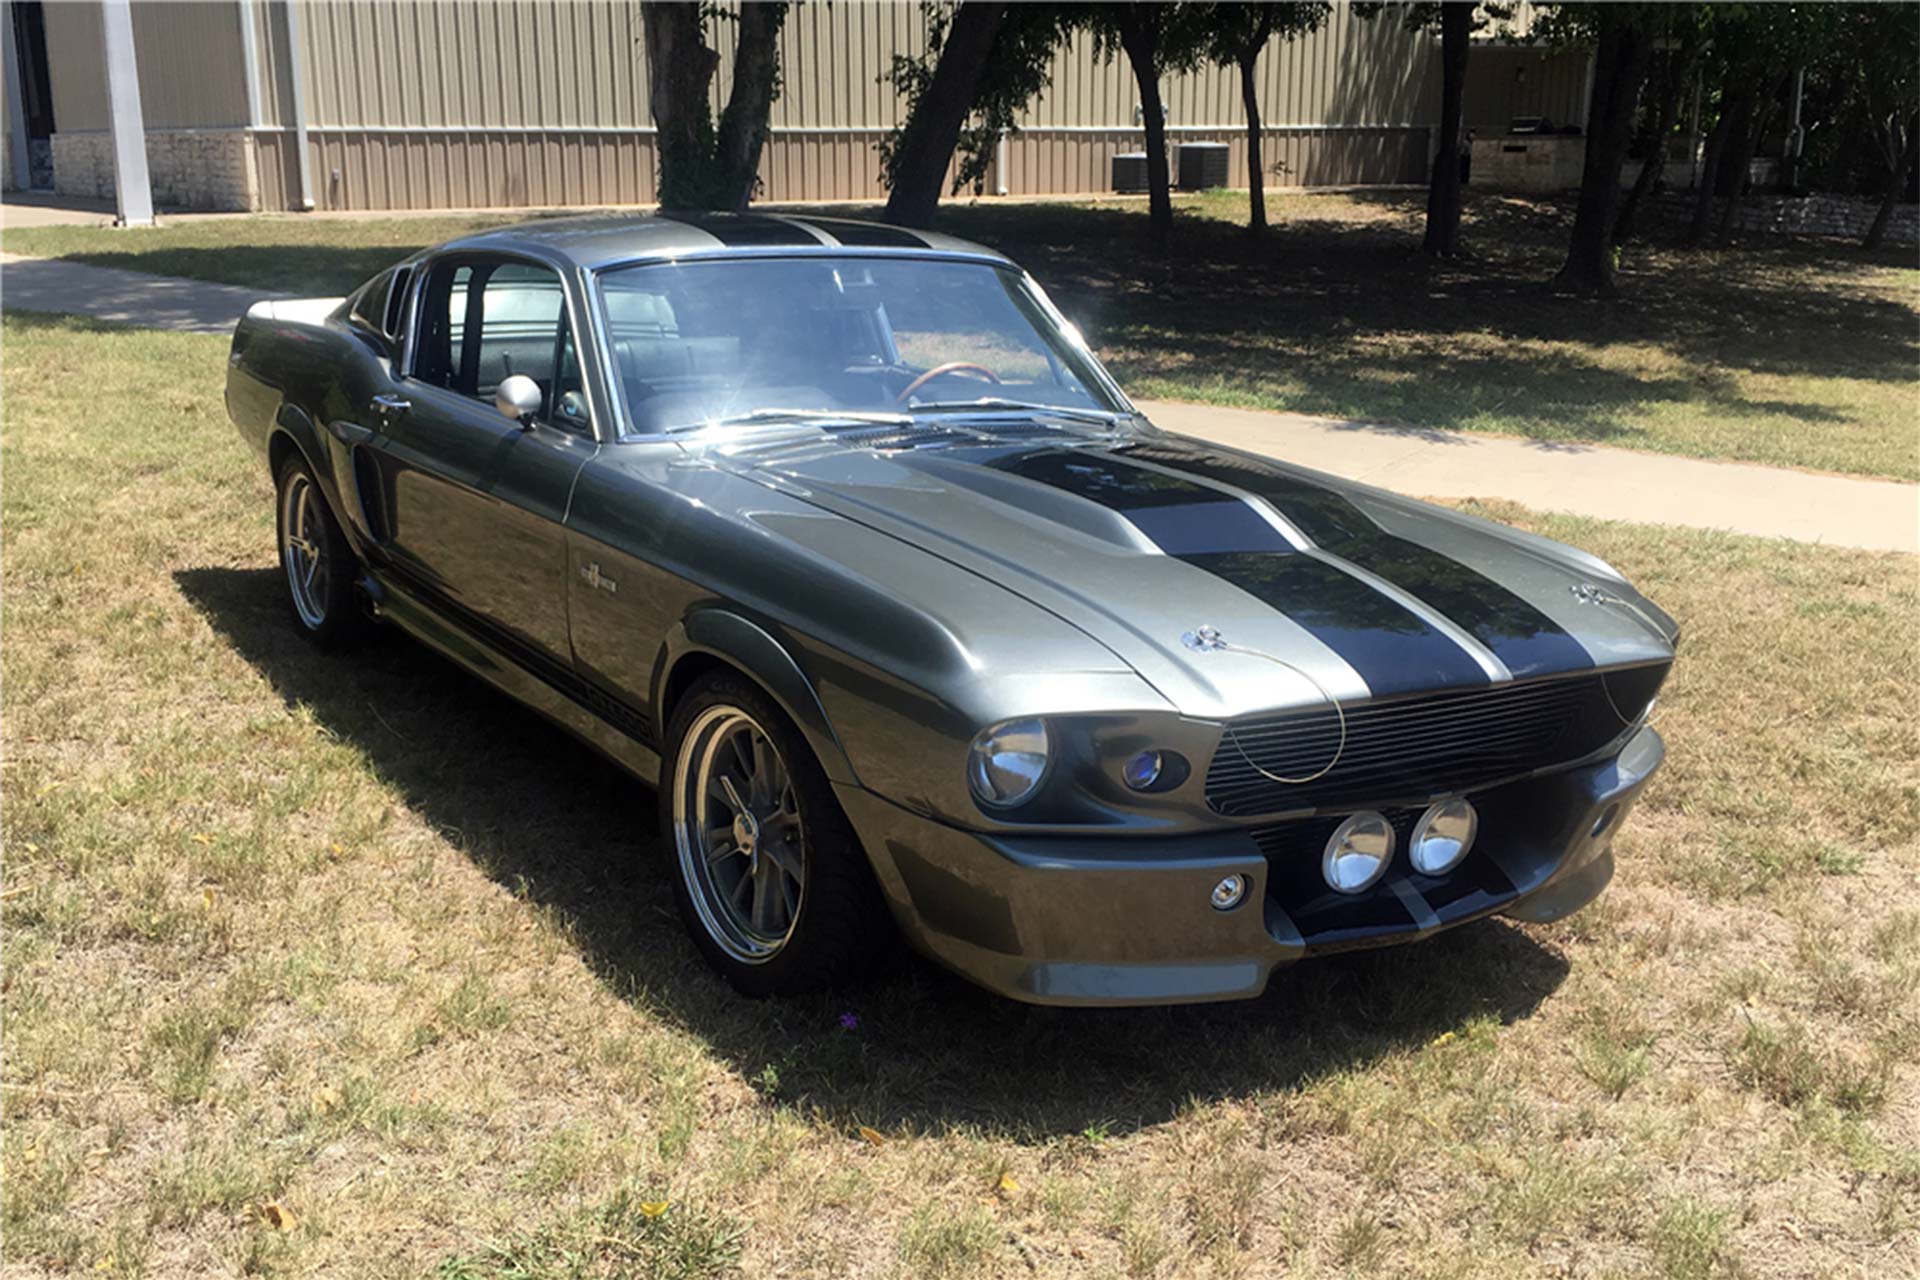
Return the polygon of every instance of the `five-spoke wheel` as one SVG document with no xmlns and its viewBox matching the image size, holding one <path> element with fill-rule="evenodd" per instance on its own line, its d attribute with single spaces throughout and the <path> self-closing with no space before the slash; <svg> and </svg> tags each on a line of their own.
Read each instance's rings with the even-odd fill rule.
<svg viewBox="0 0 1920 1280">
<path fill-rule="evenodd" d="M 789 994 L 843 984 L 863 976 L 892 937 L 891 922 L 873 871 L 806 736 L 762 689 L 733 670 L 716 669 L 697 679 L 678 697 L 665 735 L 660 800 L 662 823 L 680 912 L 701 952 L 739 989 L 753 995 Z"/>
<path fill-rule="evenodd" d="M 289 454 L 276 473 L 278 549 L 292 613 L 303 634 L 322 648 L 332 648 L 360 638 L 368 628 L 368 620 L 355 597 L 354 581 L 359 571 L 354 552 L 334 519 L 325 496 L 303 458 Z"/>
<path fill-rule="evenodd" d="M 744 963 L 763 963 L 784 948 L 800 915 L 808 881 L 803 823 L 786 764 L 764 728 L 742 709 L 722 704 L 705 709 L 694 721 L 680 743 L 673 796 L 675 849 L 681 872 L 693 890 L 694 905 L 703 929 L 724 951 Z"/>
</svg>

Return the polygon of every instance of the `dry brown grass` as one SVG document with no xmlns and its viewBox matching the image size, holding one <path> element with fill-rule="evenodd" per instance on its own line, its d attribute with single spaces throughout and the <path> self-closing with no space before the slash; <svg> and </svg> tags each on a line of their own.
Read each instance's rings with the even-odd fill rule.
<svg viewBox="0 0 1920 1280">
<path fill-rule="evenodd" d="M 4 1024 L 4 1275 L 49 1275 L 828 1276 L 1893 1276 L 1920 1271 L 1920 675 L 1920 588 L 1914 559 L 1530 515 L 1509 507 L 1493 514 L 1585 544 L 1627 570 L 1687 626 L 1683 656 L 1658 714 L 1673 757 L 1620 840 L 1621 878 L 1596 907 L 1550 929 L 1488 923 L 1414 947 L 1298 969 L 1250 1005 L 1077 1013 L 1009 1005 L 915 963 L 843 1000 L 747 1004 L 708 975 L 681 934 L 651 850 L 650 797 L 582 749 L 400 639 L 336 660 L 307 653 L 283 620 L 265 473 L 223 422 L 221 340 L 9 317 L 4 367 Z"/>
</svg>

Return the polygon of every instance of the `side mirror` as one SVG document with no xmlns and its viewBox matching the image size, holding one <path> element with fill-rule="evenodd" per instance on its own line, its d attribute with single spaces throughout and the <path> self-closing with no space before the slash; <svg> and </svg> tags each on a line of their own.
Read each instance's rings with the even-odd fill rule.
<svg viewBox="0 0 1920 1280">
<path fill-rule="evenodd" d="M 507 376 L 498 386 L 495 395 L 495 405 L 500 414 L 528 428 L 538 416 L 542 405 L 542 397 L 537 382 L 522 373 Z"/>
</svg>

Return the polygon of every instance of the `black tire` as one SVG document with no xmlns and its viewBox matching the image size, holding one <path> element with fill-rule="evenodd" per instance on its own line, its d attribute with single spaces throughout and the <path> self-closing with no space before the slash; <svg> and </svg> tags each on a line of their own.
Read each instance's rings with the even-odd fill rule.
<svg viewBox="0 0 1920 1280">
<path fill-rule="evenodd" d="M 747 679 L 731 672 L 713 672 L 698 679 L 675 706 L 665 738 L 659 804 L 664 845 L 677 904 L 689 933 L 709 963 L 739 991 L 753 997 L 784 996 L 848 986 L 868 976 L 892 942 L 895 929 L 866 856 L 807 741 L 772 699 Z M 805 875 L 788 932 L 772 954 L 749 960 L 722 918 L 717 893 L 695 865 L 716 865 L 697 844 L 690 853 L 682 841 L 696 841 L 691 824 L 680 821 L 676 802 L 700 767 L 701 741 L 688 741 L 696 727 L 728 722 L 733 712 L 747 717 L 777 752 L 799 824 L 797 839 Z M 707 904 L 704 915 L 695 895 Z"/>
<path fill-rule="evenodd" d="M 348 648 L 364 640 L 374 628 L 354 585 L 362 570 L 310 467 L 297 452 L 284 458 L 276 474 L 276 541 L 290 615 L 302 636 L 322 651 Z M 309 546 L 318 548 L 321 559 L 319 572 L 309 576 L 296 561 Z M 297 519 L 304 525 L 303 537 L 289 539 L 291 523 Z"/>
</svg>

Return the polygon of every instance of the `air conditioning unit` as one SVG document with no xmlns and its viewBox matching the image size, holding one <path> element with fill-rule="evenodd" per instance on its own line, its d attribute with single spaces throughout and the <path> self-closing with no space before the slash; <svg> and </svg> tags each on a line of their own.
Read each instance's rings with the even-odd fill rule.
<svg viewBox="0 0 1920 1280">
<path fill-rule="evenodd" d="M 1184 191 L 1198 191 L 1228 186 L 1229 176 L 1229 149 L 1227 144 L 1212 142 L 1181 143 L 1177 148 L 1177 163 L 1178 185 Z"/>
<path fill-rule="evenodd" d="M 1147 192 L 1149 188 L 1147 152 L 1142 151 L 1133 153 L 1118 153 L 1113 156 L 1111 162 L 1112 190 L 1116 193 L 1134 194 Z"/>
</svg>

